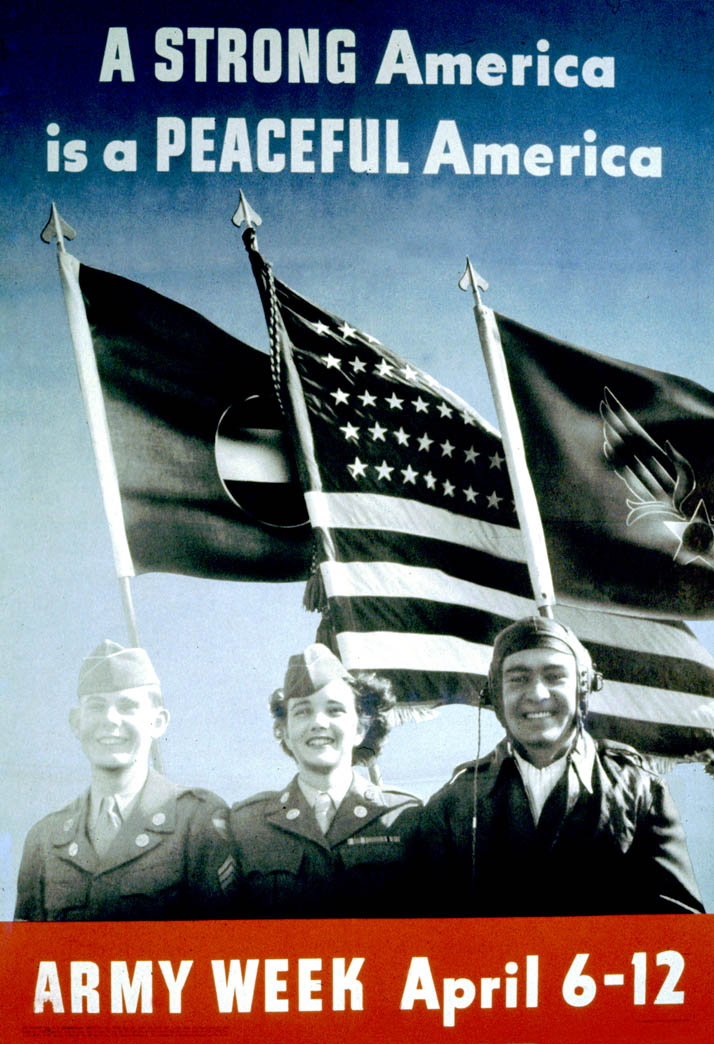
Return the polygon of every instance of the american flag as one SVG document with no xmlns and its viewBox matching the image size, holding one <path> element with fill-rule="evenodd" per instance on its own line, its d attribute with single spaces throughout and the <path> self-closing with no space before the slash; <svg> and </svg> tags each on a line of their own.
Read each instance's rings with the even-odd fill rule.
<svg viewBox="0 0 714 1044">
<path fill-rule="evenodd" d="M 349 670 L 374 670 L 391 678 L 401 702 L 420 705 L 476 701 L 486 675 L 494 636 L 509 623 L 534 611 L 524 550 L 499 435 L 469 405 L 424 372 L 401 359 L 373 337 L 311 303 L 277 280 L 255 249 L 250 253 L 268 317 L 277 388 L 294 427 L 309 516 L 320 546 L 319 572 L 326 599 L 326 614 L 318 637 L 329 637 Z M 632 743 L 651 753 L 679 757 L 706 756 L 714 737 L 714 660 L 683 624 L 557 606 L 556 616 L 571 626 L 588 647 L 607 681 L 591 702 L 590 731 Z"/>
</svg>

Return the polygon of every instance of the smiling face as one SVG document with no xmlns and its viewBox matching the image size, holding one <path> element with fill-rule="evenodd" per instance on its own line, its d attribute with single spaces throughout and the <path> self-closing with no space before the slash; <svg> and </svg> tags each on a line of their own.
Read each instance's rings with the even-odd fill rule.
<svg viewBox="0 0 714 1044">
<path fill-rule="evenodd" d="M 109 693 L 93 693 L 81 696 L 78 705 L 70 710 L 70 724 L 92 766 L 97 769 L 120 770 L 136 765 L 148 765 L 152 741 L 162 735 L 168 725 L 168 711 L 153 700 L 151 686 L 142 686 Z"/>
<path fill-rule="evenodd" d="M 294 757 L 301 771 L 322 776 L 341 771 L 351 771 L 353 749 L 361 743 L 365 732 L 356 709 L 354 694 L 349 685 L 341 679 L 335 679 L 311 695 L 291 697 L 286 703 L 286 716 L 280 727 L 281 738 Z"/>
<path fill-rule="evenodd" d="M 572 654 L 545 648 L 519 650 L 505 657 L 502 668 L 502 722 L 509 736 L 520 749 L 524 756 L 535 765 L 544 766 L 556 759 L 567 749 L 575 731 L 577 702 L 577 675 L 575 658 Z"/>
</svg>

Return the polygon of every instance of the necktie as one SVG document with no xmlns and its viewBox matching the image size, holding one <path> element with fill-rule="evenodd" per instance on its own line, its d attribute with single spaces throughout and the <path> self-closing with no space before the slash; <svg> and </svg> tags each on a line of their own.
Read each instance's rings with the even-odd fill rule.
<svg viewBox="0 0 714 1044">
<path fill-rule="evenodd" d="M 326 792 L 318 792 L 315 800 L 314 809 L 317 821 L 323 833 L 326 834 L 332 821 L 335 812 L 333 803 L 330 795 Z"/>
<path fill-rule="evenodd" d="M 93 845 L 98 855 L 102 857 L 106 854 L 121 826 L 121 819 L 116 806 L 115 798 L 111 796 L 102 799 L 96 824 L 93 833 Z"/>
</svg>

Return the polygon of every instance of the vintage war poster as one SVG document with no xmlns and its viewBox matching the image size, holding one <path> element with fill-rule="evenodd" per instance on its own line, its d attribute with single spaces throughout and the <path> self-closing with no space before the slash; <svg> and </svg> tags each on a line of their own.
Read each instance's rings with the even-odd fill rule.
<svg viewBox="0 0 714 1044">
<path fill-rule="evenodd" d="M 15 920 L 17 878 L 27 831 L 88 788 L 88 765 L 68 721 L 83 660 L 104 638 L 149 651 L 172 720 L 157 746 L 163 773 L 233 803 L 265 790 L 281 792 L 295 768 L 272 734 L 270 694 L 282 684 L 289 657 L 315 641 L 320 615 L 302 606 L 307 577 L 318 561 L 300 487 L 315 461 L 298 460 L 306 415 L 289 413 L 270 356 L 286 330 L 327 334 L 324 384 L 335 418 L 351 393 L 356 400 L 363 359 L 381 358 L 374 380 L 393 378 L 420 394 L 401 397 L 392 389 L 379 414 L 335 420 L 334 447 L 309 430 L 321 468 L 348 450 L 340 491 L 350 494 L 370 468 L 381 493 L 403 499 L 420 484 L 439 511 L 470 513 L 503 533 L 518 533 L 503 458 L 475 449 L 468 424 L 496 439 L 500 427 L 475 319 L 479 301 L 501 317 L 504 343 L 523 330 L 677 380 L 683 410 L 713 418 L 712 0 L 307 0 L 173 4 L 8 3 L 2 16 L 3 820 L 0 823 L 0 999 L 4 1040 L 462 1043 L 708 1040 L 714 1023 L 714 444 L 653 438 L 656 410 L 638 410 L 619 388 L 602 391 L 594 425 L 598 452 L 617 474 L 614 479 L 629 540 L 658 523 L 668 557 L 664 569 L 646 567 L 637 593 L 621 579 L 622 560 L 606 542 L 575 541 L 554 563 L 558 595 L 592 566 L 611 566 L 612 582 L 594 581 L 599 608 L 576 607 L 571 620 L 604 616 L 602 647 L 619 640 L 629 649 L 627 682 L 593 694 L 590 710 L 613 739 L 637 745 L 663 773 L 679 811 L 705 914 L 453 918 L 423 916 L 434 908 L 414 866 L 409 917 L 47 923 Z M 378 757 L 383 782 L 425 800 L 448 781 L 455 767 L 488 752 L 504 734 L 492 712 L 454 684 L 436 707 L 418 680 Z M 541 510 L 564 503 L 564 526 L 597 501 L 594 487 L 581 492 L 559 457 L 548 456 Z M 673 617 L 688 623 L 675 666 L 653 681 L 657 639 L 633 649 L 622 636 Z M 72 345 L 122 322 L 147 355 L 99 358 L 89 378 Z M 527 602 L 481 576 L 479 614 L 516 618 Z M 106 399 L 108 444 L 99 446 L 84 405 L 111 377 L 123 401 Z M 569 411 L 590 379 L 585 364 L 567 362 L 553 369 Z M 558 429 L 566 447 L 580 446 L 580 414 L 553 410 L 543 429 Z M 613 446 L 626 428 L 641 440 L 627 467 Z M 291 326 L 280 312 L 291 290 L 309 303 Z M 422 597 L 463 588 L 446 569 Z M 667 569 L 686 575 L 688 601 L 675 602 Z M 114 500 L 97 475 L 119 472 L 121 498 Z M 431 650 L 401 665 L 428 677 Z M 123 506 L 126 531 L 106 523 L 112 503 Z M 655 457 L 642 487 L 642 445 Z M 517 889 L 530 890 L 530 866 L 523 865 Z M 390 631 L 383 613 L 371 642 Z"/>
</svg>

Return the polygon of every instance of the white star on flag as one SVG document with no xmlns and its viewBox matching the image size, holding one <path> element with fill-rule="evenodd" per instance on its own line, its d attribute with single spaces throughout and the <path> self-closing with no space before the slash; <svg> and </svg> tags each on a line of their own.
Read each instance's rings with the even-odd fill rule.
<svg viewBox="0 0 714 1044">
<path fill-rule="evenodd" d="M 384 458 L 382 463 L 376 467 L 376 471 L 378 480 L 389 479 L 391 478 L 391 474 L 394 469 L 393 466 L 389 466 Z"/>
<path fill-rule="evenodd" d="M 404 482 L 407 483 L 415 484 L 418 473 L 412 469 L 411 465 L 408 465 L 406 469 L 402 469 L 402 474 L 404 477 Z"/>
<path fill-rule="evenodd" d="M 370 428 L 368 430 L 372 436 L 372 441 L 385 441 L 385 435 L 387 431 L 387 427 L 383 427 L 376 421 L 375 424 Z"/>
<path fill-rule="evenodd" d="M 359 429 L 355 426 L 349 422 L 344 426 L 340 427 L 340 429 L 344 434 L 346 440 L 354 439 L 356 442 L 358 439 L 358 435 Z"/>
<path fill-rule="evenodd" d="M 356 479 L 365 475 L 368 466 L 365 462 L 364 464 L 357 456 L 353 463 L 347 466 L 354 479 Z"/>
</svg>

